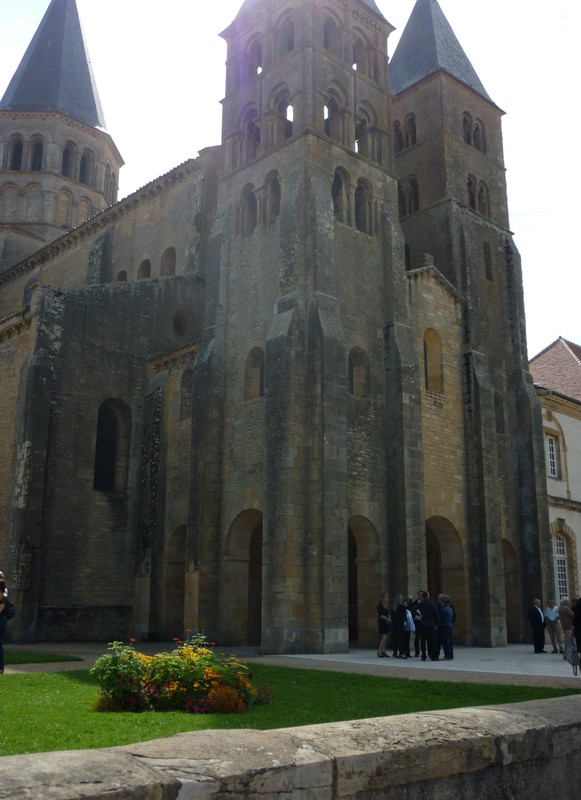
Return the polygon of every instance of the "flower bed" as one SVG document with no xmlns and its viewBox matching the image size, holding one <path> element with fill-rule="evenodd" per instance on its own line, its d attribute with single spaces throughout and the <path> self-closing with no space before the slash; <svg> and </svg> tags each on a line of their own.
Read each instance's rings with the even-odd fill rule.
<svg viewBox="0 0 581 800">
<path fill-rule="evenodd" d="M 178 644 L 175 650 L 148 656 L 138 652 L 133 646 L 117 642 L 110 643 L 108 651 L 96 661 L 89 673 L 99 681 L 100 689 L 95 708 L 102 711 L 182 710 L 191 713 L 241 713 L 254 704 L 272 702 L 271 693 L 262 687 L 254 688 L 248 668 L 233 655 L 223 656 L 216 653 L 203 634 L 197 634 Z"/>
</svg>

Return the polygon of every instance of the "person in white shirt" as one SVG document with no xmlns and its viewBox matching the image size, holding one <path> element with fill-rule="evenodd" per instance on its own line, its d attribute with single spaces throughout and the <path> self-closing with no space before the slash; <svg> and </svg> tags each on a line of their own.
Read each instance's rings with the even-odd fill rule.
<svg viewBox="0 0 581 800">
<path fill-rule="evenodd" d="M 559 619 L 559 610 L 554 599 L 549 599 L 547 607 L 544 612 L 545 616 L 547 630 L 549 634 L 553 648 L 552 653 L 563 653 L 563 633 Z"/>
</svg>

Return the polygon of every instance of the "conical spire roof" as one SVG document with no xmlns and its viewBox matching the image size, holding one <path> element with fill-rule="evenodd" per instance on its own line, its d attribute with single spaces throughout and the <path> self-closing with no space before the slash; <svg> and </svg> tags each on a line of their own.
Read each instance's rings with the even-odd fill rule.
<svg viewBox="0 0 581 800">
<path fill-rule="evenodd" d="M 390 79 L 392 91 L 396 94 L 440 70 L 444 71 L 474 90 L 488 101 L 493 102 L 486 91 L 436 0 L 417 0 L 394 54 L 390 64 Z"/>
<path fill-rule="evenodd" d="M 50 5 L 0 103 L 0 110 L 58 112 L 91 126 L 105 128 L 104 118 L 83 36 L 75 0 L 51 0 Z"/>
</svg>

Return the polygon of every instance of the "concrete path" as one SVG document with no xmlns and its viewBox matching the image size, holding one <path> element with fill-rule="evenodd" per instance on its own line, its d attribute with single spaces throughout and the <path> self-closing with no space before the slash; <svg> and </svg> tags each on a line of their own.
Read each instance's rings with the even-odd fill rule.
<svg viewBox="0 0 581 800">
<path fill-rule="evenodd" d="M 496 683 L 581 689 L 581 671 L 575 678 L 572 668 L 560 654 L 554 654 L 549 651 L 545 654 L 533 654 L 532 645 L 511 645 L 501 648 L 478 648 L 456 647 L 454 661 L 423 662 L 418 658 L 403 660 L 388 658 L 378 658 L 374 650 L 356 649 L 346 654 L 332 655 L 258 655 L 250 649 L 236 652 L 247 663 L 259 662 L 274 665 L 403 677 L 411 679 L 443 680 L 449 682 L 467 682 Z M 12 650 L 63 654 L 79 657 L 80 661 L 43 664 L 26 664 L 6 667 L 6 674 L 28 673 L 43 671 L 66 671 L 90 668 L 96 659 L 107 650 L 106 643 L 42 643 L 5 645 L 6 653 Z M 153 654 L 175 648 L 173 643 L 138 643 L 135 648 L 144 653 Z"/>
</svg>

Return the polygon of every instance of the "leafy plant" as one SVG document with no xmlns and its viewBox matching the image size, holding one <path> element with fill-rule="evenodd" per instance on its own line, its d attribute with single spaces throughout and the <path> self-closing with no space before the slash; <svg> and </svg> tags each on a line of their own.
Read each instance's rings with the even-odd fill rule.
<svg viewBox="0 0 581 800">
<path fill-rule="evenodd" d="M 148 709 L 170 711 L 182 710 L 191 713 L 241 713 L 254 704 L 271 700 L 263 690 L 259 696 L 252 684 L 248 668 L 234 656 L 218 656 L 203 634 L 198 633 L 184 641 L 176 640 L 176 650 L 148 657 L 136 651 L 133 646 L 117 642 L 110 643 L 108 652 L 98 659 L 89 673 L 99 681 L 100 691 L 96 706 L 97 710 L 118 711 L 130 710 L 137 711 Z"/>
</svg>

